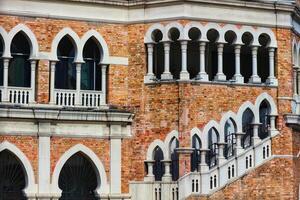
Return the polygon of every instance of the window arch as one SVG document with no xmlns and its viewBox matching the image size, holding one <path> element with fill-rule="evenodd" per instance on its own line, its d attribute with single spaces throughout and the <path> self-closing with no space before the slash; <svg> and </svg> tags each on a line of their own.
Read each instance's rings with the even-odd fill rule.
<svg viewBox="0 0 300 200">
<path fill-rule="evenodd" d="M 206 57 L 208 58 L 204 59 L 207 61 L 207 67 L 206 71 L 207 71 L 209 76 L 209 80 L 213 80 L 217 73 L 218 69 L 218 55 L 217 51 L 218 47 L 217 46 L 217 42 L 219 38 L 219 32 L 215 29 L 210 29 L 207 33 L 207 38 L 209 41 L 207 47 L 207 52 Z"/>
<path fill-rule="evenodd" d="M 176 28 L 171 28 L 169 32 L 169 39 L 171 40 L 170 47 L 170 71 L 173 76 L 174 79 L 179 79 L 180 76 L 182 59 L 181 54 L 181 45 L 179 40 L 180 34 L 179 30 Z"/>
<path fill-rule="evenodd" d="M 25 189 L 26 185 L 26 176 L 24 170 L 24 168 L 17 157 L 14 154 L 7 150 L 5 150 L 0 152 L 0 199 L 17 199 L 24 200 L 26 199 L 25 195 L 23 191 Z"/>
<path fill-rule="evenodd" d="M 244 111 L 244 112 L 242 116 L 242 129 L 245 134 L 242 139 L 242 144 L 243 148 L 247 148 L 251 146 L 252 145 L 253 129 L 254 115 L 252 111 L 248 108 Z"/>
<path fill-rule="evenodd" d="M 164 71 L 164 46 L 162 42 L 163 35 L 161 31 L 157 29 L 152 32 L 152 38 L 155 43 L 153 47 L 153 72 L 155 75 L 157 79 L 161 79 L 161 75 Z"/>
<path fill-rule="evenodd" d="M 30 87 L 31 79 L 31 68 L 29 59 L 30 55 L 30 45 L 28 40 L 24 32 L 21 31 L 16 34 L 12 40 L 10 48 L 12 58 L 10 60 L 8 71 L 8 84 L 9 86 L 20 87 Z"/>
<path fill-rule="evenodd" d="M 258 48 L 257 57 L 257 68 L 258 74 L 261 79 L 262 82 L 265 82 L 267 79 L 270 73 L 269 70 L 269 56 L 268 46 L 271 40 L 269 36 L 265 34 L 261 34 L 259 37 L 259 42 L 261 46 Z"/>
<path fill-rule="evenodd" d="M 82 64 L 81 69 L 81 89 L 84 90 L 98 90 L 96 91 L 102 90 L 101 83 L 101 67 L 99 66 L 98 65 L 101 59 L 101 54 L 98 46 L 95 41 L 95 40 L 92 36 L 85 44 L 83 50 L 83 58 L 85 62 L 85 63 Z"/>
<path fill-rule="evenodd" d="M 173 138 L 170 144 L 171 167 L 172 180 L 174 181 L 178 180 L 179 176 L 179 158 L 178 154 L 175 149 L 179 147 L 179 140 L 178 142 L 177 138 Z"/>
<path fill-rule="evenodd" d="M 227 31 L 225 35 L 225 39 L 227 43 L 224 44 L 223 57 L 224 61 L 223 62 L 223 66 L 224 74 L 226 75 L 226 79 L 228 80 L 232 79 L 235 73 L 235 55 L 234 44 L 236 40 L 236 36 L 235 32 L 231 31 Z"/>
<path fill-rule="evenodd" d="M 55 88 L 60 89 L 76 89 L 76 67 L 74 61 L 75 54 L 75 50 L 73 42 L 72 42 L 70 37 L 66 35 L 61 40 L 58 45 L 57 52 L 57 56 L 59 61 L 56 63 L 55 72 Z"/>
<path fill-rule="evenodd" d="M 217 164 L 218 151 L 218 147 L 219 135 L 216 129 L 215 128 L 211 128 L 208 132 L 208 147 L 209 151 L 208 153 L 207 162 L 209 166 L 209 167 L 213 167 L 217 165 L 218 163 Z"/>
<path fill-rule="evenodd" d="M 236 136 L 235 134 L 236 132 L 236 125 L 232 119 L 231 118 L 226 121 L 224 129 L 224 136 L 226 145 L 224 151 L 225 151 L 224 153 L 226 158 L 229 158 L 235 155 Z"/>
<path fill-rule="evenodd" d="M 188 35 L 190 40 L 188 41 L 187 50 L 187 69 L 190 75 L 190 79 L 196 78 L 200 70 L 199 65 L 200 67 L 200 56 L 199 41 L 201 37 L 201 33 L 199 29 L 195 27 L 194 27 L 189 30 Z"/>
<path fill-rule="evenodd" d="M 259 135 L 260 139 L 263 139 L 269 136 L 268 130 L 270 126 L 270 120 L 269 116 L 271 112 L 271 110 L 270 105 L 268 101 L 264 100 L 260 105 L 259 110 L 259 118 L 261 125 L 259 128 Z"/>
<path fill-rule="evenodd" d="M 196 135 L 193 135 L 192 139 L 192 143 L 193 153 L 191 155 L 191 171 L 197 171 L 198 169 L 198 165 L 200 164 L 201 160 L 200 150 L 201 148 L 201 142 L 200 138 Z"/>
<path fill-rule="evenodd" d="M 241 69 L 241 73 L 244 78 L 244 83 L 249 82 L 249 80 L 252 74 L 252 54 L 251 45 L 253 41 L 253 35 L 249 32 L 245 32 L 242 36 L 242 41 L 244 44 L 241 48 Z"/>
<path fill-rule="evenodd" d="M 92 163 L 82 153 L 78 152 L 69 158 L 63 167 L 60 173 L 59 178 L 59 187 L 62 191 L 61 200 L 76 199 L 97 199 L 95 190 L 97 189 L 98 183 L 97 173 L 95 172 L 95 168 Z"/>
<path fill-rule="evenodd" d="M 157 148 L 156 146 L 153 152 L 153 158 L 154 162 L 153 169 L 153 173 L 155 177 L 155 181 L 161 181 L 165 170 L 164 171 L 164 166 L 162 160 L 163 162 L 164 157 L 163 152 L 161 148 L 157 146 Z"/>
</svg>

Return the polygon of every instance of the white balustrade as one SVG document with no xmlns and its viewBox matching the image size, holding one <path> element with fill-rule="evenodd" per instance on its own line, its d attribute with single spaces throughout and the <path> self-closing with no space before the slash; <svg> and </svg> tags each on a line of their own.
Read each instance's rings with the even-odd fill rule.
<svg viewBox="0 0 300 200">
<path fill-rule="evenodd" d="M 8 87 L 7 91 L 8 93 L 8 99 L 9 103 L 22 104 L 28 104 L 30 103 L 30 99 L 35 99 L 31 96 L 33 96 L 33 92 L 31 88 L 15 87 Z"/>
<path fill-rule="evenodd" d="M 79 101 L 82 103 L 80 105 L 87 107 L 99 107 L 101 105 L 101 101 L 104 97 L 105 98 L 102 92 L 100 91 L 80 91 L 80 97 Z"/>
<path fill-rule="evenodd" d="M 57 105 L 64 106 L 73 106 L 75 105 L 76 91 L 77 90 L 69 90 L 59 89 L 55 89 L 54 92 L 54 101 L 55 101 Z"/>
</svg>

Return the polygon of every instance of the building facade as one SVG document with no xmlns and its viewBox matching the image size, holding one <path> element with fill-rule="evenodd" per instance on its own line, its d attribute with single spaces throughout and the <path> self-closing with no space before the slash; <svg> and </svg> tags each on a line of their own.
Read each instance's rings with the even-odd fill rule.
<svg viewBox="0 0 300 200">
<path fill-rule="evenodd" d="M 85 200 L 89 199 L 144 200 L 168 200 L 263 199 L 294 200 L 299 199 L 300 169 L 300 18 L 299 1 L 181 0 L 126 1 L 122 0 L 107 1 L 95 0 L 0 0 L 0 200 Z"/>
</svg>

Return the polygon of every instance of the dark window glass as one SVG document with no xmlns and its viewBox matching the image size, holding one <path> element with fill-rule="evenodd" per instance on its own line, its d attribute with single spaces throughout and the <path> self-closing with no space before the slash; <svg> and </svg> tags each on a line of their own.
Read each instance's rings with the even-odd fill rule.
<svg viewBox="0 0 300 200">
<path fill-rule="evenodd" d="M 92 38 L 90 38 L 85 45 L 84 48 L 83 54 L 85 63 L 83 65 L 82 63 L 81 72 L 81 89 L 84 90 L 101 90 L 101 66 L 98 65 L 100 61 L 100 53 L 99 48 Z"/>
<path fill-rule="evenodd" d="M 235 153 L 235 149 L 234 147 L 236 143 L 236 139 L 235 134 L 236 130 L 235 129 L 235 125 L 234 123 L 230 118 L 225 124 L 224 130 L 225 138 L 226 145 L 224 150 L 225 150 L 224 154 L 226 158 L 232 157 Z"/>
<path fill-rule="evenodd" d="M 171 168 L 172 180 L 175 181 L 179 178 L 179 158 L 178 153 L 174 150 L 179 147 L 179 143 L 177 139 L 173 139 L 171 143 L 170 149 L 171 155 Z"/>
<path fill-rule="evenodd" d="M 259 111 L 259 115 L 261 126 L 259 128 L 259 136 L 262 140 L 263 139 L 267 137 L 268 137 L 268 131 L 270 124 L 270 120 L 269 116 L 270 112 L 270 107 L 267 101 L 263 101 L 260 106 Z"/>
<path fill-rule="evenodd" d="M 23 189 L 25 189 L 26 184 L 25 175 L 23 168 L 23 167 L 18 159 L 10 152 L 6 150 L 0 152 L 0 199 L 3 200 L 25 200 L 26 198 L 24 194 Z"/>
<path fill-rule="evenodd" d="M 245 109 L 247 110 L 243 113 L 242 120 L 242 127 L 243 131 L 245 134 L 242 139 L 242 144 L 244 148 L 247 148 L 251 146 L 252 144 L 253 131 L 253 127 L 252 123 L 254 122 L 254 116 L 253 112 L 249 109 Z"/>
<path fill-rule="evenodd" d="M 3 86 L 3 59 L 2 58 L 4 45 L 3 47 L 3 41 L 1 37 L 0 39 L 0 86 Z"/>
<path fill-rule="evenodd" d="M 207 155 L 207 162 L 210 167 L 213 167 L 217 165 L 218 147 L 218 135 L 217 131 L 213 128 L 211 128 L 208 133 L 208 145 L 209 151 Z"/>
<path fill-rule="evenodd" d="M 22 87 L 30 87 L 31 71 L 30 63 L 29 59 L 30 51 L 30 46 L 27 39 L 23 33 L 19 32 L 20 33 L 16 34 L 12 41 L 11 47 L 11 51 L 12 59 L 10 59 L 9 67 L 8 72 L 8 84 L 9 86 Z"/>
<path fill-rule="evenodd" d="M 76 89 L 76 65 L 72 62 L 74 62 L 74 55 L 75 55 L 74 51 L 74 47 L 70 39 L 66 36 L 65 36 L 60 42 L 58 46 L 57 55 L 59 60 L 56 64 L 55 77 L 55 88 L 60 89 Z"/>
<path fill-rule="evenodd" d="M 153 158 L 155 162 L 153 167 L 153 171 L 155 178 L 156 181 L 161 181 L 162 179 L 162 177 L 164 173 L 164 166 L 162 160 L 164 159 L 162 150 L 158 147 L 157 146 L 154 150 L 154 158 Z"/>
<path fill-rule="evenodd" d="M 98 199 L 94 192 L 98 185 L 97 180 L 97 176 L 95 172 L 94 167 L 91 162 L 80 153 L 76 153 L 76 154 L 69 158 L 63 167 L 60 173 L 59 180 L 59 187 L 62 191 L 62 195 L 60 199 L 61 200 L 94 200 Z"/>
<path fill-rule="evenodd" d="M 201 162 L 201 157 L 200 153 L 201 143 L 200 138 L 196 135 L 194 135 L 192 139 L 192 148 L 194 149 L 192 154 L 191 155 L 191 171 L 197 171 L 199 163 Z"/>
</svg>

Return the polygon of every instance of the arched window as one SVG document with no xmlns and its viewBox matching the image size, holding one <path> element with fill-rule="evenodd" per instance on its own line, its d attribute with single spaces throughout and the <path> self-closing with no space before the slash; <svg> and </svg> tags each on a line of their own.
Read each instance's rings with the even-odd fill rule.
<svg viewBox="0 0 300 200">
<path fill-rule="evenodd" d="M 263 34 L 259 36 L 259 42 L 261 46 L 258 48 L 257 59 L 257 69 L 259 77 L 261 77 L 261 81 L 264 82 L 265 82 L 269 75 L 269 56 L 268 49 L 267 47 L 270 42 L 270 38 L 268 35 L 264 34 Z"/>
<path fill-rule="evenodd" d="M 269 119 L 270 111 L 271 111 L 269 103 L 265 100 L 260 104 L 259 111 L 259 117 L 261 125 L 259 128 L 259 135 L 260 139 L 263 139 L 269 136 L 268 131 L 270 124 L 270 117 Z"/>
<path fill-rule="evenodd" d="M 67 160 L 62 169 L 59 176 L 59 187 L 62 191 L 62 194 L 60 200 L 83 199 L 95 200 L 98 199 L 95 194 L 95 191 L 98 185 L 97 179 L 98 181 L 97 175 L 95 171 L 95 168 L 91 162 L 81 153 L 76 153 Z"/>
<path fill-rule="evenodd" d="M 159 30 L 155 30 L 152 34 L 152 38 L 155 43 L 153 49 L 153 72 L 155 75 L 157 79 L 161 79 L 161 75 L 164 71 L 164 46 L 162 42 L 161 41 L 163 36 L 161 31 Z"/>
<path fill-rule="evenodd" d="M 206 71 L 207 71 L 209 76 L 209 80 L 213 80 L 218 70 L 218 62 L 217 45 L 216 41 L 217 42 L 219 38 L 219 34 L 217 30 L 213 29 L 212 29 L 207 32 L 207 37 L 209 41 L 207 48 L 207 55 L 206 53 L 207 58 L 206 58 L 208 70 L 207 68 Z"/>
<path fill-rule="evenodd" d="M 244 112 L 242 116 L 242 129 L 245 134 L 242 139 L 242 142 L 243 148 L 247 148 L 251 146 L 252 145 L 253 129 L 254 115 L 252 111 L 248 108 L 244 111 Z"/>
<path fill-rule="evenodd" d="M 192 143 L 193 153 L 191 155 L 191 171 L 196 171 L 198 170 L 198 166 L 201 161 L 200 148 L 201 150 L 201 142 L 200 138 L 196 135 L 193 135 L 192 139 Z"/>
<path fill-rule="evenodd" d="M 252 54 L 251 45 L 253 41 L 253 37 L 251 33 L 247 32 L 243 34 L 242 39 L 242 40 L 245 45 L 242 45 L 241 50 L 240 60 L 241 64 L 241 73 L 244 78 L 244 83 L 249 82 L 249 80 L 252 74 Z"/>
<path fill-rule="evenodd" d="M 236 134 L 235 136 L 236 130 L 236 126 L 232 119 L 230 119 L 226 121 L 224 129 L 224 136 L 226 144 L 225 149 L 224 148 L 225 152 L 224 153 L 226 158 L 229 158 L 235 155 L 235 147 L 234 149 L 236 142 Z"/>
<path fill-rule="evenodd" d="M 209 167 L 213 167 L 217 165 L 218 149 L 218 145 L 219 137 L 218 133 L 215 128 L 211 128 L 208 133 L 208 146 L 209 150 L 207 160 L 207 164 L 208 162 Z"/>
<path fill-rule="evenodd" d="M 9 151 L 5 150 L 0 152 L 0 199 L 3 200 L 12 200 L 16 199 L 20 200 L 24 200 L 26 199 L 25 195 L 23 191 L 25 188 L 26 184 L 25 173 L 22 165 L 16 156 Z"/>
<path fill-rule="evenodd" d="M 188 42 L 187 51 L 187 69 L 190 75 L 190 79 L 196 78 L 197 74 L 198 75 L 200 68 L 199 69 L 200 63 L 200 57 L 199 40 L 201 36 L 201 33 L 199 29 L 194 27 L 190 29 L 188 35 L 190 39 Z"/>
<path fill-rule="evenodd" d="M 59 43 L 57 51 L 57 55 L 59 60 L 56 64 L 55 71 L 55 88 L 58 89 L 76 89 L 76 67 L 74 63 L 75 49 L 73 44 L 71 40 L 68 36 L 64 36 Z"/>
<path fill-rule="evenodd" d="M 4 49 L 4 43 L 2 38 L 1 37 L 0 35 L 0 86 L 3 86 L 3 69 L 4 71 L 3 66 L 3 59 L 2 57 Z M 1 99 L 1 94 L 0 97 L 0 102 L 2 98 Z"/>
<path fill-rule="evenodd" d="M 182 64 L 181 57 L 181 46 L 180 41 L 178 41 L 180 34 L 179 30 L 175 28 L 171 28 L 173 29 L 170 29 L 169 34 L 171 40 L 170 49 L 170 71 L 173 76 L 174 79 L 179 79 L 180 74 L 181 70 L 181 62 Z"/>
<path fill-rule="evenodd" d="M 223 70 L 227 80 L 228 80 L 232 79 L 235 73 L 235 54 L 234 45 L 236 38 L 236 34 L 232 31 L 227 31 L 225 35 L 226 44 L 224 44 L 223 57 Z"/>
<path fill-rule="evenodd" d="M 23 32 L 18 32 L 14 37 L 12 41 L 10 49 L 12 58 L 10 60 L 8 71 L 8 84 L 9 86 L 20 87 L 30 87 L 31 80 L 31 68 L 29 59 L 30 53 L 30 45 L 27 38 Z"/>
<path fill-rule="evenodd" d="M 101 67 L 99 66 L 98 65 L 100 61 L 100 52 L 99 48 L 96 43 L 95 44 L 94 38 L 90 38 L 86 43 L 84 46 L 83 52 L 83 56 L 85 63 L 82 64 L 81 69 L 81 89 L 84 90 L 95 90 L 99 91 L 102 89 L 101 86 Z"/>
<path fill-rule="evenodd" d="M 179 147 L 179 143 L 177 139 L 175 138 L 173 138 L 170 144 L 171 161 L 171 168 L 172 180 L 174 181 L 178 180 L 179 176 L 179 158 L 178 153 L 174 150 Z"/>
<path fill-rule="evenodd" d="M 157 147 L 154 149 L 153 156 L 154 154 L 153 158 L 154 162 L 153 169 L 153 173 L 155 177 L 155 181 L 161 181 L 165 170 L 164 171 L 164 166 L 162 160 L 163 162 L 164 157 L 163 152 L 160 147 Z"/>
</svg>

